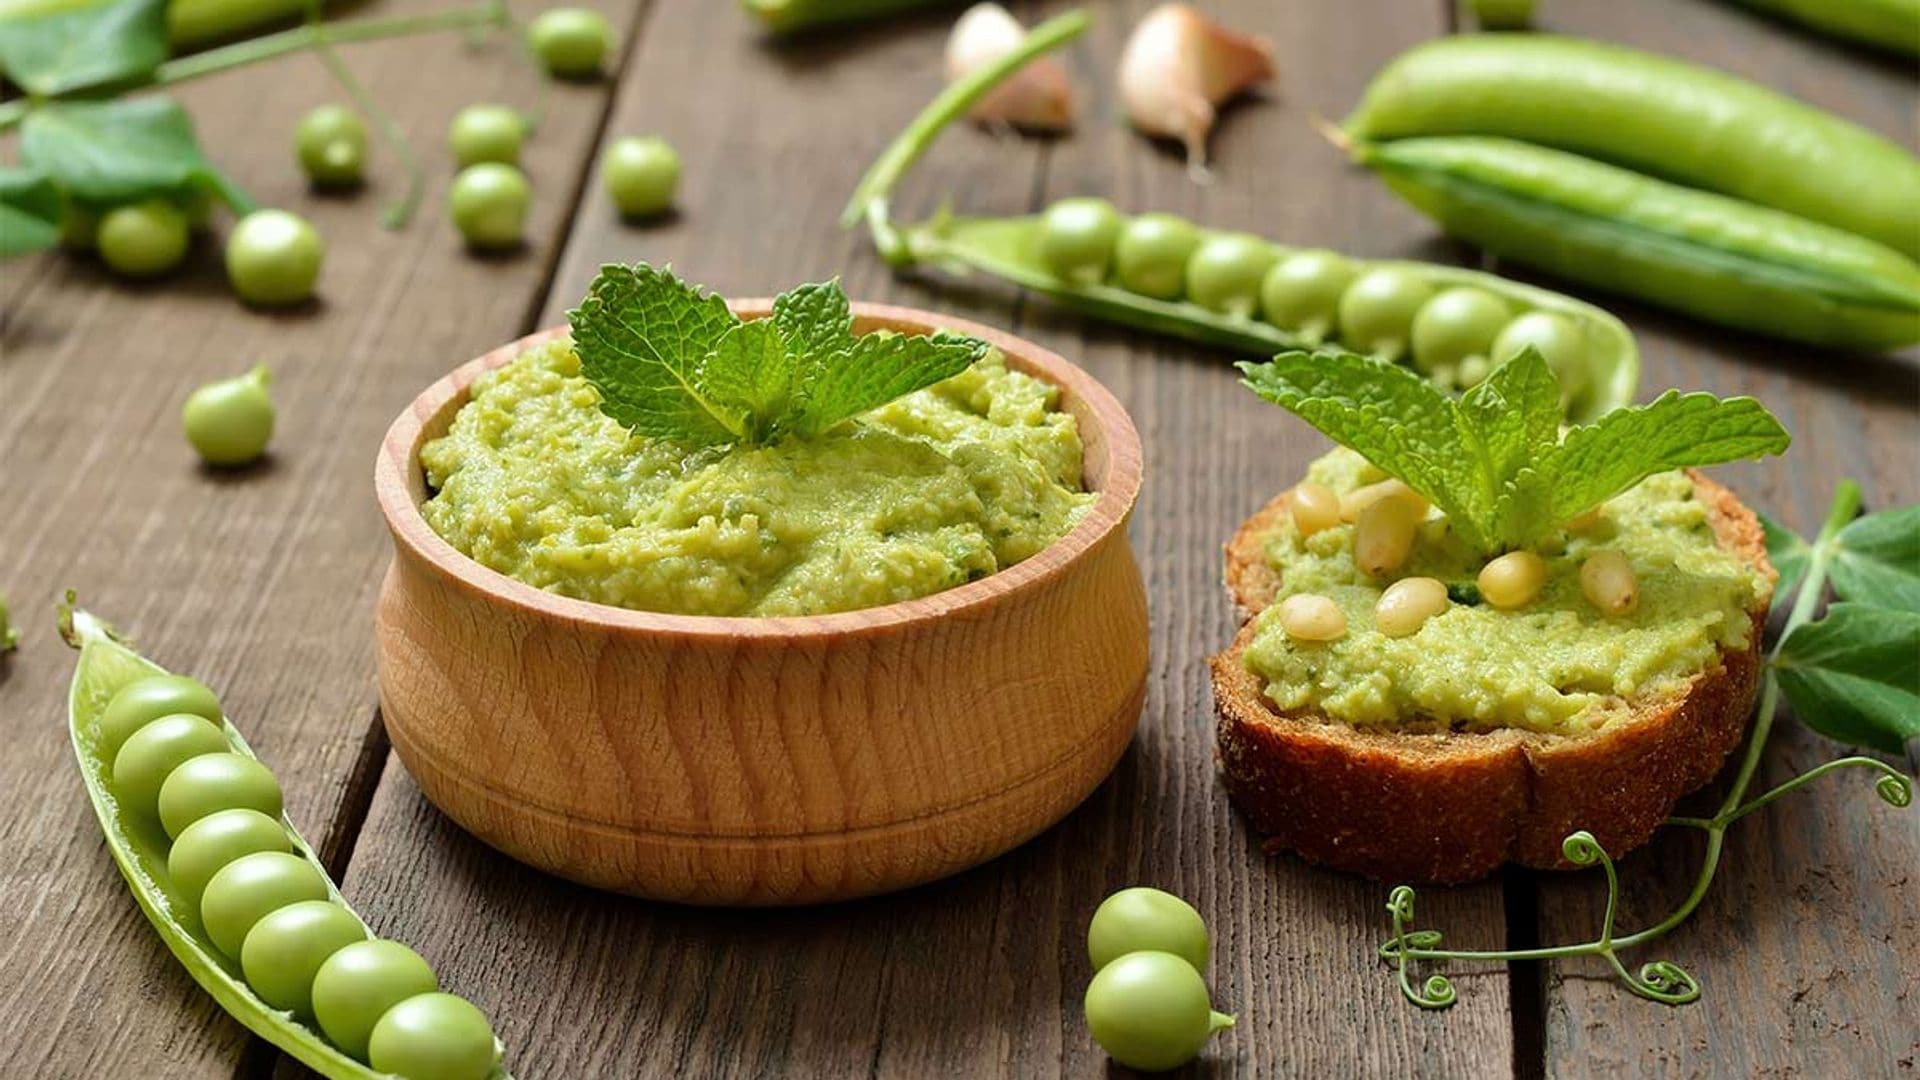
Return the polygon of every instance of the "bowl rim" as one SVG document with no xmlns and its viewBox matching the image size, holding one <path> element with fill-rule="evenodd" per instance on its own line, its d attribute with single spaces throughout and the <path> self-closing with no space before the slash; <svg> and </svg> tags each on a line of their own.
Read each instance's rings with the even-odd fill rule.
<svg viewBox="0 0 1920 1080">
<path fill-rule="evenodd" d="M 1141 487 L 1144 467 L 1142 445 L 1132 420 L 1116 398 L 1092 376 L 1054 352 L 1011 333 L 960 318 L 904 306 L 857 302 L 851 305 L 856 321 L 875 322 L 898 328 L 946 329 L 980 338 L 999 348 L 1012 366 L 1043 379 L 1085 404 L 1079 419 L 1084 459 L 1096 442 L 1107 450 L 1107 471 L 1094 504 L 1073 529 L 1027 559 L 975 581 L 921 597 L 873 607 L 810 616 L 715 616 L 643 611 L 572 598 L 533 586 L 486 566 L 454 548 L 425 522 L 415 490 L 425 488 L 417 457 L 429 423 L 467 394 L 474 379 L 531 349 L 569 335 L 565 325 L 539 330 L 468 361 L 429 386 L 394 420 L 383 439 L 375 465 L 375 494 L 396 546 L 456 586 L 527 613 L 611 630 L 724 640 L 815 638 L 882 631 L 989 608 L 1015 592 L 1060 576 L 1117 529 L 1124 529 Z M 771 298 L 729 300 L 729 306 L 744 319 L 770 314 Z"/>
</svg>

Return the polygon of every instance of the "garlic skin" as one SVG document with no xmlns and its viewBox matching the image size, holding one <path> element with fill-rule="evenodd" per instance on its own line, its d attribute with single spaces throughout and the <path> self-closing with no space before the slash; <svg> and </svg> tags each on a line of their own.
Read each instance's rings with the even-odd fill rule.
<svg viewBox="0 0 1920 1080">
<path fill-rule="evenodd" d="M 1005 123 L 1024 130 L 1059 133 L 1073 127 L 1074 100 L 1066 72 L 1055 58 L 1043 56 L 1033 59 L 979 101 L 968 115 L 981 123 Z M 946 80 L 951 83 L 1014 50 L 1028 33 L 1019 20 L 998 3 L 982 2 L 966 10 L 955 23 L 948 40 L 945 54 Z"/>
<path fill-rule="evenodd" d="M 1190 168 L 1203 171 L 1206 158 L 1206 138 L 1216 119 L 1216 107 L 1249 87 L 1274 77 L 1273 44 L 1263 36 L 1238 34 L 1215 23 L 1188 4 L 1170 3 L 1154 8 L 1139 23 L 1126 43 L 1117 70 L 1118 90 L 1127 115 L 1137 129 L 1149 135 L 1176 139 L 1185 145 Z"/>
</svg>

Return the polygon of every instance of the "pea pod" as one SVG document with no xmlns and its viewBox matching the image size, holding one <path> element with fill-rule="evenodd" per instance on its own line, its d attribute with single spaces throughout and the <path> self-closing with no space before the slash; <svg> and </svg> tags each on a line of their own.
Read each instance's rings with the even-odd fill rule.
<svg viewBox="0 0 1920 1080">
<path fill-rule="evenodd" d="M 1912 56 L 1920 56 L 1920 0 L 1737 0 L 1746 6 L 1778 15 L 1832 35 Z"/>
<path fill-rule="evenodd" d="M 1569 413 L 1586 421 L 1632 400 L 1638 381 L 1638 348 L 1624 324 L 1601 309 L 1565 296 L 1472 270 L 1404 261 L 1351 261 L 1326 253 L 1310 253 L 1238 234 L 1200 230 L 1155 214 L 1133 218 L 1134 223 L 1151 223 L 1157 242 L 1176 232 L 1178 243 L 1153 242 L 1153 249 L 1187 254 L 1188 280 L 1180 286 L 1180 275 L 1151 274 L 1119 257 L 1103 277 L 1111 252 L 1127 252 L 1126 231 L 1116 243 L 1104 228 L 1099 243 L 1077 252 L 1072 273 L 1063 273 L 1057 250 L 1042 242 L 1051 223 L 1048 215 L 990 218 L 957 216 L 944 212 L 917 226 L 894 223 L 887 212 L 891 188 L 943 129 L 1008 74 L 1038 54 L 1071 38 L 1086 28 L 1085 14 L 1074 11 L 1036 27 L 1018 49 L 948 87 L 877 160 L 856 190 L 841 220 L 844 226 L 866 220 L 880 253 L 898 268 L 930 266 L 983 273 L 1033 291 L 1096 318 L 1254 356 L 1318 345 L 1327 338 L 1332 318 L 1292 321 L 1293 331 L 1245 311 L 1250 304 L 1275 312 L 1274 298 L 1249 296 L 1249 280 L 1217 272 L 1196 298 L 1192 270 L 1221 248 L 1266 248 L 1244 260 L 1283 275 L 1295 257 L 1313 256 L 1342 268 L 1332 289 L 1317 301 L 1338 300 L 1346 282 L 1386 276 L 1401 277 L 1422 300 L 1450 289 L 1469 288 L 1495 296 L 1516 318 L 1536 311 L 1564 319 L 1584 347 L 1575 360 L 1581 369 L 1562 381 L 1576 390 Z M 1400 359 L 1411 327 L 1400 325 L 1391 348 L 1374 350 Z M 1118 281 L 1129 280 L 1147 291 L 1123 288 Z"/>
<path fill-rule="evenodd" d="M 1379 173 L 1395 192 L 1454 234 L 1491 252 L 1575 280 L 1727 325 L 1813 344 L 1870 349 L 1892 348 L 1920 341 L 1920 266 L 1898 252 L 1857 235 L 1760 206 L 1681 186 L 1565 152 L 1502 138 L 1460 136 L 1410 139 L 1353 146 L 1354 158 Z"/>
<path fill-rule="evenodd" d="M 227 957 L 215 946 L 168 869 L 170 841 L 160 822 L 120 804 L 113 794 L 111 761 L 102 740 L 101 720 L 115 694 L 132 683 L 167 673 L 122 643 L 112 629 L 92 614 L 71 607 L 71 596 L 60 627 L 66 640 L 81 652 L 69 696 L 69 732 L 88 796 L 102 827 L 107 847 L 146 918 L 191 977 L 229 1014 L 248 1028 L 329 1080 L 378 1080 L 386 1075 L 341 1051 L 313 1026 L 267 1004 L 243 976 L 239 959 Z M 282 816 L 281 821 L 294 856 L 312 868 L 332 902 L 351 913 L 311 847 Z M 220 726 L 231 753 L 257 761 L 242 735 L 223 719 Z M 489 1080 L 512 1080 L 503 1068 L 496 1066 Z"/>
<path fill-rule="evenodd" d="M 955 0 L 741 0 L 742 7 L 761 22 L 768 29 L 778 35 L 829 24 L 862 20 L 950 2 Z"/>
<path fill-rule="evenodd" d="M 177 49 L 189 49 L 292 21 L 305 13 L 308 0 L 172 0 L 167 4 L 166 19 L 170 42 Z M 0 0 L 0 26 L 13 19 L 89 7 L 103 0 Z"/>
<path fill-rule="evenodd" d="M 1537 34 L 1455 35 L 1419 45 L 1390 62 L 1375 78 L 1344 128 L 1351 139 L 1368 142 L 1441 135 L 1501 136 L 1565 150 L 1833 225 L 1920 259 L 1920 159 L 1886 139 L 1834 115 L 1723 72 L 1602 42 Z"/>
</svg>

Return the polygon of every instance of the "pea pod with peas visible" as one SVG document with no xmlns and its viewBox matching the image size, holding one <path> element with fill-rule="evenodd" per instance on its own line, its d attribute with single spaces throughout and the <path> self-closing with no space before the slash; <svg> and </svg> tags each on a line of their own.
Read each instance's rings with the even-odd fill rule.
<svg viewBox="0 0 1920 1080">
<path fill-rule="evenodd" d="M 1566 152 L 1504 138 L 1457 136 L 1402 139 L 1353 147 L 1354 158 L 1379 174 L 1394 191 L 1447 230 L 1489 251 L 1591 285 L 1642 299 L 1715 322 L 1813 344 L 1866 349 L 1893 348 L 1920 341 L 1920 264 L 1873 240 L 1780 211 L 1668 182 Z"/>
<path fill-rule="evenodd" d="M 1404 261 L 1369 261 L 1281 245 L 1248 234 L 1205 229 L 1168 214 L 1125 215 L 1102 199 L 1065 198 L 1041 214 L 1001 218 L 960 217 L 944 212 L 921 224 L 896 224 L 887 213 L 891 189 L 943 128 L 1022 63 L 1084 30 L 1085 16 L 1075 11 L 1036 27 L 1019 48 L 948 87 L 875 162 L 848 205 L 842 224 L 867 222 L 881 255 L 900 268 L 927 266 L 989 274 L 1101 319 L 1261 357 L 1334 340 L 1396 360 L 1408 360 L 1445 386 L 1472 384 L 1497 362 L 1507 322 L 1546 320 L 1558 345 L 1549 350 L 1575 417 L 1590 419 L 1631 400 L 1639 377 L 1637 347 L 1623 323 L 1598 308 L 1559 294 L 1472 270 Z"/>
<path fill-rule="evenodd" d="M 1363 143 L 1432 136 L 1497 136 L 1560 149 L 1833 226 L 1877 241 L 1913 258 L 1920 258 L 1920 160 L 1897 144 L 1841 118 L 1730 74 L 1649 53 L 1595 41 L 1539 34 L 1455 35 L 1419 45 L 1391 61 L 1374 79 L 1343 129 L 1349 139 Z"/>
<path fill-rule="evenodd" d="M 128 647 L 96 616 L 70 607 L 61 620 L 63 637 L 81 651 L 69 697 L 69 731 L 83 780 L 111 854 L 150 924 L 193 979 L 240 1023 L 329 1080 L 379 1080 L 397 1075 L 418 1080 L 512 1080 L 499 1063 L 500 1047 L 484 1017 L 468 1003 L 438 992 L 437 981 L 423 959 L 398 943 L 369 938 L 309 845 L 280 813 L 279 785 L 224 716 L 213 693 L 192 679 L 169 674 Z"/>
</svg>

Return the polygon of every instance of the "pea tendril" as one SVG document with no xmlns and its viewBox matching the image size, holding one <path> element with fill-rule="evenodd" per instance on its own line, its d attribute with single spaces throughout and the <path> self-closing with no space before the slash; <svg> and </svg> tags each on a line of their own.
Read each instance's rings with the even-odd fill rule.
<svg viewBox="0 0 1920 1080">
<path fill-rule="evenodd" d="M 1712 818 L 1672 816 L 1664 824 L 1702 829 L 1707 835 L 1706 851 L 1695 884 L 1681 905 L 1660 922 L 1631 934 L 1615 937 L 1620 886 L 1614 861 L 1590 833 L 1578 830 L 1564 839 L 1562 851 L 1568 861 L 1578 866 L 1601 866 L 1607 881 L 1607 899 L 1600 931 L 1596 939 L 1576 944 L 1517 950 L 1453 950 L 1440 948 L 1442 936 L 1438 931 L 1413 929 L 1415 891 L 1404 884 L 1392 889 L 1387 906 L 1394 935 L 1378 948 L 1379 959 L 1394 965 L 1403 996 L 1415 1006 L 1441 1010 L 1453 1004 L 1457 997 L 1450 979 L 1436 972 L 1417 984 L 1409 968 L 1419 961 L 1514 962 L 1582 956 L 1601 956 L 1631 993 L 1672 1006 L 1688 1005 L 1701 997 L 1701 985 L 1687 970 L 1668 960 L 1656 960 L 1629 971 L 1618 953 L 1659 939 L 1689 918 L 1703 900 L 1718 869 L 1726 830 L 1732 823 L 1827 774 L 1841 769 L 1866 768 L 1880 773 L 1874 784 L 1876 794 L 1892 807 L 1905 808 L 1913 802 L 1913 781 L 1882 761 L 1861 755 L 1825 762 L 1749 800 L 1746 796 L 1768 741 L 1779 703 L 1780 687 L 1771 665 L 1779 650 L 1778 643 L 1770 653 L 1751 736 L 1732 785 Z M 1843 481 L 1837 490 L 1779 640 L 1812 617 L 1823 594 L 1837 534 L 1857 515 L 1861 491 L 1852 481 Z"/>
</svg>

